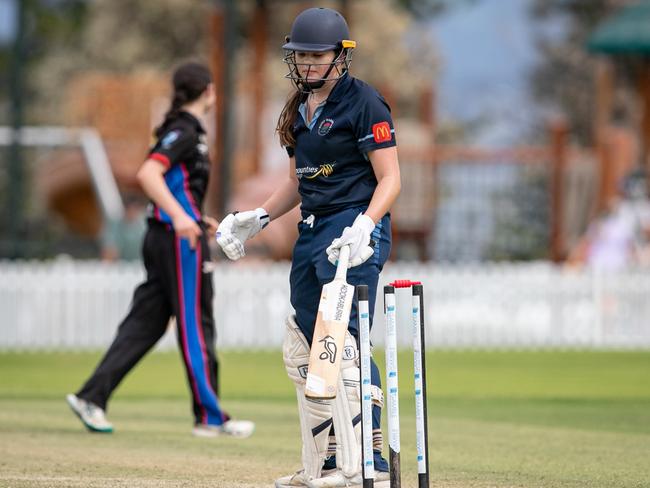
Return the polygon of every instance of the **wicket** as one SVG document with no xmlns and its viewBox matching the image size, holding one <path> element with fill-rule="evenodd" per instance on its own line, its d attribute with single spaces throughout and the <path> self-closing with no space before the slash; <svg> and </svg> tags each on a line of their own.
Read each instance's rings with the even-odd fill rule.
<svg viewBox="0 0 650 488">
<path fill-rule="evenodd" d="M 397 329 L 395 288 L 412 288 L 412 325 L 414 360 L 414 381 L 416 420 L 416 440 L 418 471 L 418 488 L 429 488 L 429 468 L 426 380 L 425 343 L 423 297 L 423 287 L 420 282 L 414 282 L 407 280 L 398 280 L 384 287 L 385 341 L 386 367 L 386 401 L 388 421 L 390 488 L 401 488 L 399 400 L 397 346 Z M 369 334 L 368 293 L 367 286 L 358 286 L 359 314 L 359 342 L 361 378 L 362 447 L 363 487 L 368 488 L 374 486 L 374 465 L 372 451 L 371 404 L 370 389 L 370 347 Z"/>
</svg>

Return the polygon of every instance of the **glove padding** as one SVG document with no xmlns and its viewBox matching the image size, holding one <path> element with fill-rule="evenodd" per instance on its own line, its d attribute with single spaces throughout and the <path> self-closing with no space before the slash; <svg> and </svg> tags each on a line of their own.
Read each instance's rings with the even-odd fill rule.
<svg viewBox="0 0 650 488">
<path fill-rule="evenodd" d="M 232 260 L 237 260 L 246 255 L 244 245 L 245 241 L 253 237 L 261 231 L 271 221 L 268 214 L 262 207 L 249 211 L 228 214 L 223 220 L 217 229 L 216 240 L 228 258 Z"/>
<path fill-rule="evenodd" d="M 345 227 L 340 237 L 333 240 L 331 244 L 326 250 L 329 261 L 336 266 L 339 256 L 340 248 L 346 245 L 350 245 L 350 256 L 348 268 L 354 267 L 363 263 L 373 255 L 374 250 L 370 243 L 370 237 L 376 225 L 371 218 L 364 214 L 360 214 L 356 218 L 351 227 Z"/>
</svg>

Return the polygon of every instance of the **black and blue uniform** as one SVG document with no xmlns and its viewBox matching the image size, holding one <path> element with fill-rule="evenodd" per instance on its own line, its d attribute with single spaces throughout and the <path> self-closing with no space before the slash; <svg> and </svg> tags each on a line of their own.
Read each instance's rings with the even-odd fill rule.
<svg viewBox="0 0 650 488">
<path fill-rule="evenodd" d="M 318 107 L 310 123 L 306 123 L 306 104 L 301 105 L 293 127 L 295 146 L 286 148 L 289 156 L 294 156 L 301 200 L 302 222 L 298 224 L 299 236 L 294 248 L 290 280 L 292 305 L 296 312 L 297 325 L 311 344 L 322 286 L 334 278 L 336 268 L 328 261 L 326 249 L 334 239 L 340 236 L 346 226 L 351 226 L 358 215 L 366 211 L 377 185 L 377 180 L 367 154 L 371 151 L 397 145 L 389 106 L 377 91 L 366 83 L 345 74 L 337 83 L 324 103 Z M 353 285 L 366 284 L 369 288 L 371 323 L 375 303 L 379 274 L 390 254 L 391 242 L 390 215 L 386 214 L 376 225 L 371 237 L 376 242 L 374 254 L 364 263 L 348 270 L 347 281 Z M 353 301 L 349 330 L 354 336 L 358 336 L 357 308 Z M 380 409 L 376 406 L 373 411 L 373 430 L 380 432 Z M 373 361 L 372 383 L 381 387 L 379 371 Z"/>
<path fill-rule="evenodd" d="M 130 311 L 119 327 L 115 339 L 91 377 L 76 395 L 105 409 L 108 399 L 123 378 L 165 333 L 170 317 L 176 317 L 178 340 L 192 395 L 195 424 L 221 425 L 228 418 L 221 409 L 218 393 L 218 365 L 214 349 L 215 331 L 212 306 L 213 294 L 211 274 L 202 265 L 210 259 L 207 238 L 203 232 L 195 249 L 191 249 L 187 240 L 177 237 L 172 227 L 170 217 L 153 203 L 149 207 L 148 226 L 143 245 L 143 255 L 147 278 L 135 291 Z M 204 129 L 194 115 L 181 111 L 178 116 L 167 122 L 161 135 L 151 149 L 148 158 L 158 161 L 167 168 L 164 178 L 170 191 L 188 215 L 201 225 L 201 207 L 207 187 L 210 166 Z"/>
</svg>

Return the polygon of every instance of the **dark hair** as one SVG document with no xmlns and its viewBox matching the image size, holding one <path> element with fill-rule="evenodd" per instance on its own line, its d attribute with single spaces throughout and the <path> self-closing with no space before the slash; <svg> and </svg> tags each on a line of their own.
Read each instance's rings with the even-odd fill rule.
<svg viewBox="0 0 650 488">
<path fill-rule="evenodd" d="M 165 116 L 163 123 L 155 130 L 156 137 L 160 137 L 164 132 L 168 123 L 177 117 L 182 106 L 199 98 L 212 81 L 212 76 L 208 67 L 198 62 L 187 62 L 182 64 L 175 70 L 172 78 L 173 90 L 171 105 Z"/>
<path fill-rule="evenodd" d="M 280 143 L 284 146 L 294 147 L 296 142 L 293 132 L 293 128 L 298 112 L 299 106 L 305 99 L 308 94 L 296 89 L 291 93 L 280 114 L 276 128 L 276 131 L 279 135 Z"/>
</svg>

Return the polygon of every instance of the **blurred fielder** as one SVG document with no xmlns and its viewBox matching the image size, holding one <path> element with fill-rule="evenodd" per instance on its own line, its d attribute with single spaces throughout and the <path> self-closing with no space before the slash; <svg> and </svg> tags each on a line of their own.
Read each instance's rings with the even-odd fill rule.
<svg viewBox="0 0 650 488">
<path fill-rule="evenodd" d="M 112 393 L 124 377 L 164 334 L 171 315 L 176 317 L 178 340 L 192 395 L 194 419 L 193 435 L 204 437 L 223 435 L 247 437 L 254 431 L 253 422 L 232 420 L 223 410 L 218 394 L 217 361 L 214 348 L 215 334 L 212 305 L 213 296 L 212 277 L 204 263 L 210 260 L 207 240 L 202 229 L 212 227 L 215 231 L 217 222 L 201 215 L 200 211 L 207 185 L 210 167 L 204 129 L 200 120 L 215 103 L 215 93 L 210 71 L 201 64 L 190 62 L 179 66 L 173 76 L 173 101 L 163 123 L 155 130 L 156 141 L 138 173 L 138 179 L 144 191 L 152 200 L 149 210 L 148 226 L 143 245 L 143 259 L 147 274 L 146 281 L 135 290 L 130 311 L 119 327 L 116 337 L 92 375 L 78 392 L 67 396 L 68 404 L 91 432 L 112 432 L 113 428 L 104 415 L 107 403 Z"/>
<path fill-rule="evenodd" d="M 341 363 L 338 389 L 335 400 L 314 400 L 305 398 L 307 368 L 322 287 L 333 280 L 340 248 L 350 246 L 348 281 L 351 285 L 368 284 L 370 293 L 370 310 L 373 311 L 379 274 L 390 253 L 391 237 L 389 209 L 400 192 L 400 177 L 393 124 L 388 105 L 374 88 L 348 73 L 355 41 L 351 41 L 346 20 L 335 10 L 314 7 L 299 14 L 284 45 L 288 76 L 296 87 L 280 115 L 277 130 L 290 159 L 289 177 L 259 209 L 227 215 L 219 227 L 217 241 L 229 258 L 235 260 L 245 256 L 244 243 L 274 219 L 300 204 L 303 219 L 299 226 L 299 237 L 294 248 L 290 279 L 291 302 L 296 314 L 287 318 L 283 352 L 287 373 L 296 386 L 302 437 L 302 470 L 276 480 L 276 487 L 310 486 L 315 487 L 353 486 L 360 482 L 359 370 L 356 340 L 358 329 L 356 304 L 352 309 Z M 388 465 L 381 455 L 380 411 L 383 401 L 378 369 L 373 361 L 373 427 L 377 481 L 387 480 Z"/>
</svg>

